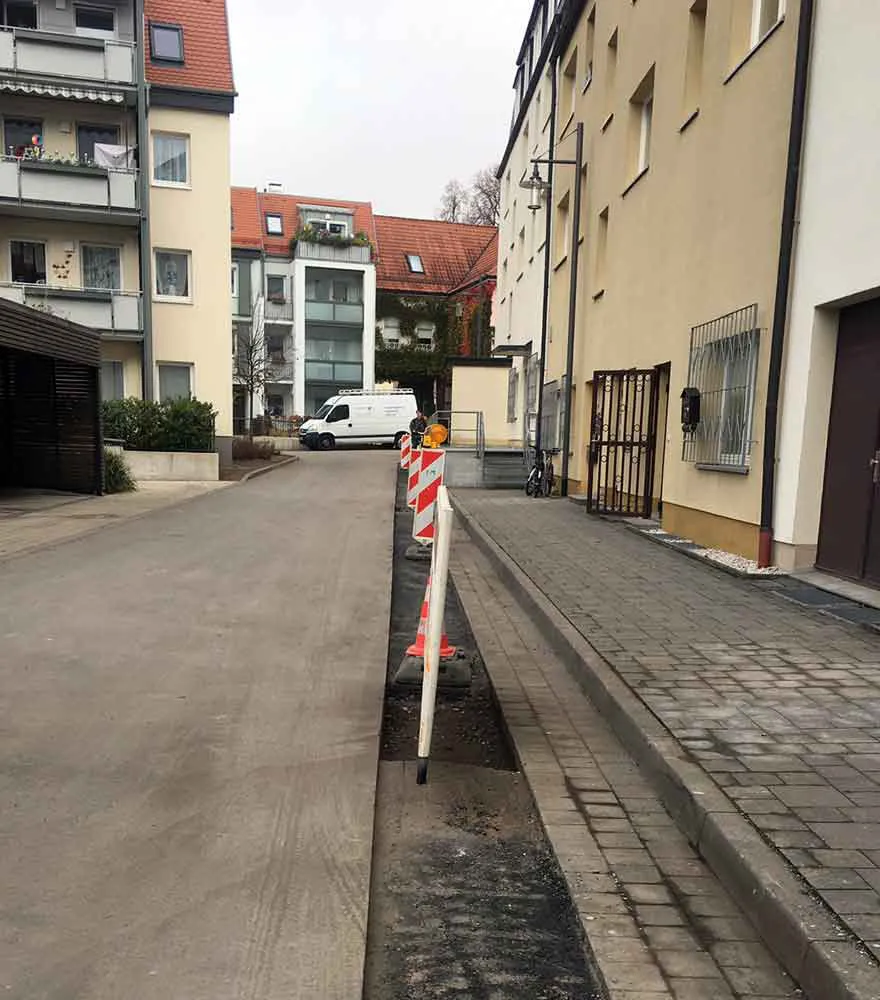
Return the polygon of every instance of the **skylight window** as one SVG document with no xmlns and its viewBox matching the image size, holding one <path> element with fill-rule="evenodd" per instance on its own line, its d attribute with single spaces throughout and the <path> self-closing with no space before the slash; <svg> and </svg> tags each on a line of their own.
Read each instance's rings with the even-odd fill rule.
<svg viewBox="0 0 880 1000">
<path fill-rule="evenodd" d="M 412 273 L 420 274 L 424 274 L 425 272 L 421 256 L 414 254 L 407 254 L 406 258 L 409 269 Z"/>
<path fill-rule="evenodd" d="M 270 214 L 266 213 L 266 229 L 268 234 L 271 235 L 279 236 L 283 235 L 283 222 L 281 214 Z"/>
<path fill-rule="evenodd" d="M 183 37 L 183 28 L 178 25 L 151 23 L 150 28 L 151 56 L 154 62 L 161 62 L 184 63 Z"/>
</svg>

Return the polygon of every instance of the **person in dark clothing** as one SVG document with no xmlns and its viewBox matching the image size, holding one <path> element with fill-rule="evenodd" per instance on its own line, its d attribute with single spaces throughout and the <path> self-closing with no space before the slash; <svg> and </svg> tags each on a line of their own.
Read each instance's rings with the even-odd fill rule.
<svg viewBox="0 0 880 1000">
<path fill-rule="evenodd" d="M 411 446 L 417 448 L 421 446 L 423 437 L 427 428 L 427 422 L 423 413 L 419 410 L 413 419 L 410 424 Z"/>
</svg>

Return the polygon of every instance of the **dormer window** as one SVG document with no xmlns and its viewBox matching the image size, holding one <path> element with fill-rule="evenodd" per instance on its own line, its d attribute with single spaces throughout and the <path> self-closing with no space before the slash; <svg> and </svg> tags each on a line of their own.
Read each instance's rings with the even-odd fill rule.
<svg viewBox="0 0 880 1000">
<path fill-rule="evenodd" d="M 283 220 L 281 214 L 267 213 L 265 217 L 266 227 L 267 235 L 278 236 L 283 236 Z"/>
<path fill-rule="evenodd" d="M 346 222 L 327 218 L 314 218 L 308 220 L 307 225 L 316 231 L 336 236 L 344 237 L 348 236 L 348 226 Z"/>
<path fill-rule="evenodd" d="M 410 271 L 415 274 L 424 274 L 425 272 L 421 256 L 414 254 L 407 254 L 406 257 L 407 264 Z"/>
<path fill-rule="evenodd" d="M 164 24 L 150 22 L 151 57 L 153 62 L 184 64 L 183 29 L 180 25 Z"/>
</svg>

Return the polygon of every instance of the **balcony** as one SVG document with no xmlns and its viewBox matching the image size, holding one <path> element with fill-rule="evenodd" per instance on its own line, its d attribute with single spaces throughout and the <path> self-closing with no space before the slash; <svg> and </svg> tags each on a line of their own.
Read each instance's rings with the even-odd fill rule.
<svg viewBox="0 0 880 1000">
<path fill-rule="evenodd" d="M 294 380 L 294 367 L 292 363 L 279 357 L 270 356 L 268 362 L 268 367 L 265 381 L 269 384 L 275 384 L 292 383 Z"/>
<path fill-rule="evenodd" d="M 136 81 L 136 46 L 132 43 L 88 37 L 52 31 L 0 27 L 0 76 L 14 74 L 19 82 L 25 77 L 36 77 L 65 80 L 64 89 L 69 91 L 72 80 L 110 86 L 133 87 Z M 47 96 L 73 96 L 66 93 L 54 94 L 47 90 Z M 121 93 L 116 102 L 123 103 Z M 33 93 L 41 93 L 36 87 Z"/>
<path fill-rule="evenodd" d="M 305 305 L 307 322 L 323 322 L 338 325 L 354 325 L 362 327 L 364 320 L 364 307 L 362 303 L 345 303 L 307 299 Z"/>
<path fill-rule="evenodd" d="M 362 363 L 346 362 L 336 362 L 307 359 L 305 363 L 305 375 L 306 381 L 317 381 L 331 383 L 335 385 L 344 384 L 359 386 L 363 384 L 363 367 Z"/>
<path fill-rule="evenodd" d="M 138 172 L 134 169 L 111 169 L 72 162 L 62 162 L 53 160 L 3 157 L 0 161 L 0 211 L 11 208 L 23 214 L 42 214 L 39 210 L 43 205 L 51 217 L 136 224 L 138 218 Z"/>
<path fill-rule="evenodd" d="M 368 246 L 353 245 L 348 247 L 339 247 L 300 239 L 296 242 L 295 259 L 331 262 L 336 263 L 371 264 L 372 247 Z"/>
<path fill-rule="evenodd" d="M 138 340 L 142 338 L 141 299 L 140 293 L 37 284 L 27 284 L 0 282 L 0 297 L 103 332 L 109 338 Z"/>
<path fill-rule="evenodd" d="M 265 321 L 269 323 L 278 322 L 288 323 L 293 321 L 293 302 L 285 299 L 271 299 L 267 298 L 265 301 L 265 310 L 264 315 Z"/>
</svg>

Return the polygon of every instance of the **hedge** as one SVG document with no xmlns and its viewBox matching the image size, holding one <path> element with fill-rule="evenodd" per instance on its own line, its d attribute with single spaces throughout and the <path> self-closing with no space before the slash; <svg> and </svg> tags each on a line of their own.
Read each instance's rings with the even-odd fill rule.
<svg viewBox="0 0 880 1000">
<path fill-rule="evenodd" d="M 140 451 L 170 451 L 209 452 L 215 450 L 214 425 L 216 414 L 211 404 L 193 399 L 181 399 L 160 403 L 133 398 L 104 401 L 102 405 L 103 431 L 105 439 L 117 439 L 122 441 L 126 449 Z"/>
</svg>

